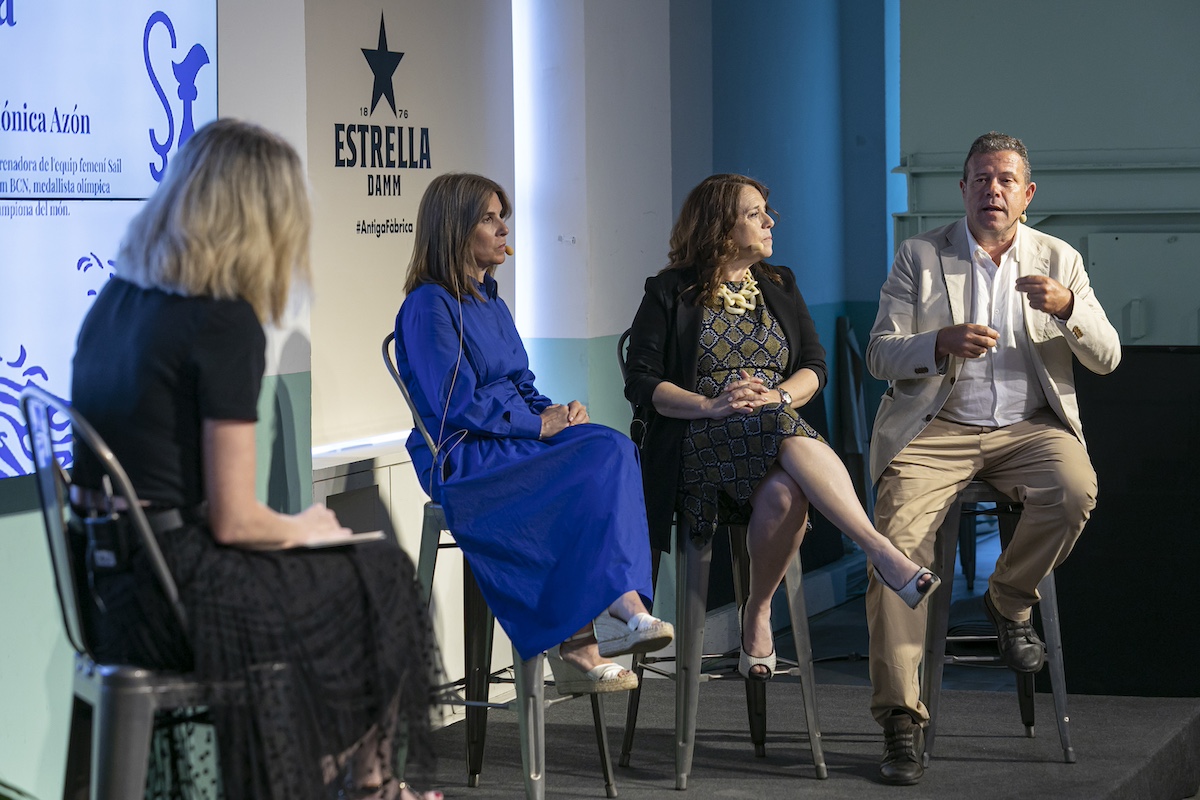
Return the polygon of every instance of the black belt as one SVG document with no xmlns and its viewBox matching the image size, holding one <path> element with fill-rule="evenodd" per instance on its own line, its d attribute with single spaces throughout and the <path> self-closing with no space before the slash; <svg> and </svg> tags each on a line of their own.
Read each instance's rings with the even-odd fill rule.
<svg viewBox="0 0 1200 800">
<path fill-rule="evenodd" d="M 133 530 L 129 511 L 113 512 L 92 508 L 81 508 L 77 505 L 72 508 L 79 525 L 77 529 L 84 538 L 86 545 L 84 554 L 90 581 L 96 574 L 111 574 L 129 571 L 133 555 L 141 550 L 142 542 Z M 143 511 L 150 528 L 156 538 L 168 532 L 177 530 L 190 523 L 202 522 L 206 509 L 204 504 L 185 509 L 145 507 Z"/>
<path fill-rule="evenodd" d="M 169 508 L 161 510 L 146 509 L 144 513 L 152 531 L 157 535 L 184 527 L 185 521 L 183 514 L 179 508 Z"/>
<path fill-rule="evenodd" d="M 201 524 L 207 519 L 207 503 L 201 503 L 187 508 L 174 507 L 162 508 L 152 506 L 143 508 L 143 512 L 153 533 L 158 535 L 181 528 L 188 524 Z M 130 517 L 130 511 L 111 512 L 105 509 L 78 506 L 73 504 L 72 509 L 76 515 L 83 519 L 111 518 L 116 519 Z"/>
</svg>

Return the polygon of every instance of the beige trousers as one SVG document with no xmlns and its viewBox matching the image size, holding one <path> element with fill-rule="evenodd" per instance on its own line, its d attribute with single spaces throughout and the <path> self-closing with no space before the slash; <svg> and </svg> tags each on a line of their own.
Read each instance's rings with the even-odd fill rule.
<svg viewBox="0 0 1200 800">
<path fill-rule="evenodd" d="M 998 612 L 1013 620 L 1026 620 L 1038 599 L 1037 584 L 1066 559 L 1096 503 L 1096 477 L 1083 444 L 1049 411 L 1044 409 L 1028 420 L 1000 428 L 966 426 L 934 418 L 925 430 L 899 453 L 880 477 L 875 512 L 877 529 L 917 564 L 928 565 L 933 561 L 936 533 L 957 493 L 973 479 L 982 479 L 1025 506 L 1012 540 L 998 559 L 988 587 Z M 924 650 L 927 602 L 913 610 L 871 574 L 866 595 L 873 715 L 879 723 L 894 710 L 905 710 L 922 724 L 929 719 L 921 700 L 918 673 Z M 953 564 L 947 566 L 939 591 L 950 591 L 953 580 Z"/>
</svg>

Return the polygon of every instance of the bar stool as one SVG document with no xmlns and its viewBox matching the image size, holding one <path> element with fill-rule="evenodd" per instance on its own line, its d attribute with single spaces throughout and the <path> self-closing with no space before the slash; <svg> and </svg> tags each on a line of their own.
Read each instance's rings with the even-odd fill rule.
<svg viewBox="0 0 1200 800">
<path fill-rule="evenodd" d="M 697 546 L 683 527 L 679 532 L 676 550 L 678 615 L 681 623 L 677 629 L 676 710 L 675 746 L 676 752 L 676 789 L 685 790 L 693 759 L 700 681 L 710 678 L 702 673 L 703 641 L 709 572 L 713 545 Z M 785 583 L 796 660 L 785 672 L 799 678 L 815 772 L 818 779 L 827 779 L 828 771 L 824 758 L 815 695 L 815 682 L 800 559 L 796 552 L 788 564 Z M 746 680 L 747 710 L 756 757 L 765 757 L 766 713 L 766 686 L 764 682 Z M 739 609 L 744 603 L 749 590 L 749 556 L 746 546 L 746 527 L 729 525 L 730 548 L 734 567 L 734 594 Z M 633 727 L 626 725 L 630 736 Z"/>
<path fill-rule="evenodd" d="M 503 675 L 507 670 L 492 673 L 494 619 L 465 558 L 463 564 L 465 677 L 440 689 L 464 691 L 466 712 L 468 785 L 474 789 L 480 785 L 488 712 L 491 707 L 517 710 L 526 797 L 542 799 L 545 795 L 545 755 L 544 708 L 580 695 L 567 696 L 546 700 L 544 690 L 544 653 L 524 661 L 513 647 L 513 671 L 517 697 L 512 703 L 489 703 L 490 684 L 507 682 Z M 418 559 L 417 573 L 427 606 L 431 597 L 438 550 L 458 547 L 452 543 L 441 544 L 441 533 L 448 530 L 442 505 L 431 500 L 425 503 Z M 593 716 L 607 798 L 615 798 L 617 794 L 607 735 L 602 696 L 590 694 Z M 393 355 L 395 332 L 389 332 L 382 342 L 382 353 L 385 364 L 409 408 L 414 424 L 435 457 L 438 449 L 425 426 L 399 373 Z"/>
<path fill-rule="evenodd" d="M 703 648 L 707 593 L 713 546 L 711 542 L 703 546 L 695 544 L 684 529 L 679 534 L 676 548 L 677 592 L 676 654 L 674 659 L 640 655 L 635 657 L 633 667 L 639 677 L 639 687 L 631 692 L 628 702 L 625 733 L 619 764 L 628 767 L 635 733 L 643 674 L 647 670 L 676 681 L 675 745 L 676 789 L 685 791 L 693 760 L 700 683 L 735 675 L 704 672 L 704 661 L 729 660 L 729 654 L 704 655 Z M 829 777 L 824 759 L 815 695 L 815 680 L 805 604 L 800 560 L 798 554 L 790 562 L 784 579 L 797 659 L 794 663 L 781 658 L 778 662 L 788 668 L 776 670 L 799 678 L 816 775 L 820 780 Z M 766 719 L 766 682 L 746 680 L 747 709 L 751 735 L 756 757 L 765 757 Z M 745 526 L 729 525 L 728 530 L 734 573 L 734 593 L 739 609 L 748 595 L 749 567 Z M 675 660 L 676 670 L 672 672 L 657 666 L 658 662 Z"/>
<path fill-rule="evenodd" d="M 992 503 L 962 503 L 959 527 L 958 555 L 968 592 L 973 592 L 976 574 L 976 542 L 978 534 L 979 517 L 996 516 L 998 524 L 1006 513 L 1020 517 L 1021 505 L 1008 502 L 997 505 Z"/>
<path fill-rule="evenodd" d="M 930 598 L 921 694 L 930 718 L 924 734 L 925 744 L 923 764 L 929 766 L 936 737 L 939 701 L 945 663 L 1000 663 L 999 656 L 969 656 L 947 655 L 947 642 L 996 642 L 996 635 L 948 637 L 949 618 L 952 591 L 945 589 Z M 933 571 L 937 574 L 952 574 L 964 504 L 996 503 L 1000 524 L 1001 546 L 1006 547 L 1011 539 L 1022 506 L 981 479 L 968 484 L 954 499 L 937 533 Z M 1075 763 L 1076 757 L 1071 745 L 1061 638 L 1055 582 L 1052 571 L 1039 584 L 1040 601 L 1039 606 L 1043 624 L 1052 691 L 1060 741 L 1066 763 Z M 1034 674 L 1015 673 L 1021 718 L 1029 738 L 1034 737 Z M 949 573 L 943 573 L 944 565 L 948 565 Z"/>
</svg>

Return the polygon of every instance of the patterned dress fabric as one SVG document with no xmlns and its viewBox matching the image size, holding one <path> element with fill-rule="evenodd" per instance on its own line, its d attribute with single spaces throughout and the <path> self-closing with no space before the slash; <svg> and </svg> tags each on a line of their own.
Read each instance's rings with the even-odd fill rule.
<svg viewBox="0 0 1200 800">
<path fill-rule="evenodd" d="M 790 436 L 821 437 L 792 407 L 770 403 L 750 415 L 737 413 L 722 419 L 692 419 L 682 442 L 682 468 L 680 478 L 680 511 L 693 541 L 703 545 L 712 539 L 718 523 L 746 523 L 750 513 L 749 500 L 764 475 L 774 463 L 783 439 Z M 715 398 L 727 385 L 739 379 L 741 369 L 773 388 L 787 378 L 781 371 L 788 360 L 788 344 L 780 327 L 763 302 L 755 310 L 739 315 L 706 306 L 701 333 L 696 392 Z M 741 288 L 741 283 L 726 283 L 734 293 Z"/>
</svg>

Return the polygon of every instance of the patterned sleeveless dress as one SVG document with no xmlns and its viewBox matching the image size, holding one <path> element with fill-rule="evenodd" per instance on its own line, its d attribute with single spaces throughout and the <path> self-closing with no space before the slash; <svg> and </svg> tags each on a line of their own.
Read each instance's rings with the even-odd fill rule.
<svg viewBox="0 0 1200 800">
<path fill-rule="evenodd" d="M 734 414 L 722 419 L 692 419 L 682 441 L 682 469 L 680 475 L 680 512 L 694 542 L 704 544 L 711 540 L 718 523 L 744 524 L 750 518 L 750 497 L 777 457 L 781 441 L 789 436 L 821 437 L 792 407 L 770 403 L 751 414 Z M 790 352 L 784 333 L 763 302 L 743 316 L 705 306 L 701 331 L 696 392 L 714 398 L 729 384 L 739 379 L 743 369 L 773 388 L 789 376 L 783 374 Z M 740 281 L 726 284 L 734 293 L 742 287 Z"/>
</svg>

